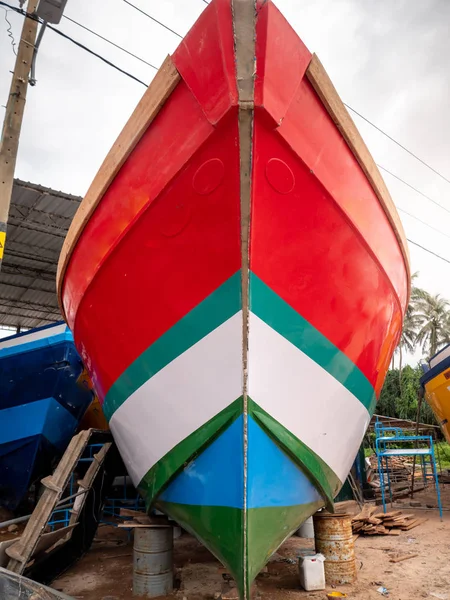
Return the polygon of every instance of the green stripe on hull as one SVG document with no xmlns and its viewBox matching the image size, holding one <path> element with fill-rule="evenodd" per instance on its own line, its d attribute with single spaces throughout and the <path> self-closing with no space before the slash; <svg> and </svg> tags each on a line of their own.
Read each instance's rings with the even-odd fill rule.
<svg viewBox="0 0 450 600">
<path fill-rule="evenodd" d="M 242 599 L 244 595 L 244 585 L 246 580 L 247 592 L 246 598 L 250 598 L 250 588 L 256 576 L 279 546 L 308 518 L 322 506 L 321 502 L 283 507 L 253 508 L 246 511 L 237 508 L 217 506 L 189 505 L 167 502 L 158 502 L 157 507 L 198 538 L 221 562 L 234 577 Z M 244 563 L 244 547 L 247 558 Z M 247 531 L 244 537 L 244 523 Z M 247 577 L 243 576 L 247 569 Z"/>
<path fill-rule="evenodd" d="M 231 404 L 178 444 L 163 457 L 148 471 L 139 484 L 139 490 L 145 499 L 149 508 L 156 498 L 180 470 L 193 460 L 203 451 L 228 427 L 243 413 L 243 402 L 242 397 Z M 333 511 L 333 500 L 341 487 L 342 483 L 330 467 L 311 449 L 265 411 L 248 396 L 248 412 L 253 418 L 307 476 L 322 496 L 329 510 Z"/>
<path fill-rule="evenodd" d="M 167 331 L 142 353 L 122 374 L 111 387 L 106 395 L 103 408 L 106 417 L 109 421 L 113 414 L 134 392 L 168 364 L 234 315 L 241 309 L 241 284 L 239 271 L 217 289 Z"/>
<path fill-rule="evenodd" d="M 243 401 L 240 397 L 178 444 L 155 464 L 142 479 L 139 485 L 139 491 L 146 501 L 146 505 L 149 509 L 157 496 L 170 481 L 186 464 L 192 460 L 217 438 L 243 411 Z"/>
<path fill-rule="evenodd" d="M 247 579 L 249 588 L 255 578 L 268 561 L 270 557 L 289 536 L 308 518 L 324 505 L 318 502 L 307 504 L 283 507 L 252 508 L 247 511 Z"/>
<path fill-rule="evenodd" d="M 322 334 L 273 291 L 260 279 L 251 272 L 250 277 L 250 310 L 268 325 L 312 359 L 349 390 L 365 407 L 372 416 L 375 409 L 376 399 L 374 388 L 366 377 L 354 363 Z"/>
<path fill-rule="evenodd" d="M 167 502 L 159 502 L 156 507 L 167 514 L 188 531 L 195 535 L 221 562 L 232 574 L 242 595 L 244 581 L 243 557 L 244 543 L 243 533 L 244 529 L 244 514 L 241 509 L 231 507 L 187 505 Z"/>
<path fill-rule="evenodd" d="M 249 396 L 248 401 L 248 412 L 253 418 L 263 429 L 291 458 L 308 477 L 322 496 L 326 502 L 329 510 L 333 512 L 333 502 L 334 498 L 342 486 L 342 483 L 331 468 L 314 452 L 287 429 L 265 411 L 255 402 Z"/>
</svg>

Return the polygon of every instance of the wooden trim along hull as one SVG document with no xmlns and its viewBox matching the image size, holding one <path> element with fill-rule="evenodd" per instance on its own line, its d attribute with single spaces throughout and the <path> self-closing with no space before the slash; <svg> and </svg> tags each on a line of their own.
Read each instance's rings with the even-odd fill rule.
<svg viewBox="0 0 450 600">
<path fill-rule="evenodd" d="M 233 573 L 243 598 L 248 598 L 251 582 L 274 551 L 308 516 L 324 505 L 330 507 L 348 473 L 374 409 L 393 352 L 399 338 L 410 285 L 407 247 L 400 221 L 379 172 L 320 63 L 307 49 L 271 1 L 212 0 L 172 57 L 167 59 L 102 166 L 73 222 L 60 258 L 58 288 L 61 306 L 98 393 L 112 431 L 133 480 L 151 505 L 156 505 L 198 536 Z"/>
</svg>

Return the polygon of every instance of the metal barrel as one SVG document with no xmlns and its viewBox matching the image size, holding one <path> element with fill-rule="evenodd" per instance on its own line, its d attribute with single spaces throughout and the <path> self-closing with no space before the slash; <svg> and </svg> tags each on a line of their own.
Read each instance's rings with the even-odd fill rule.
<svg viewBox="0 0 450 600">
<path fill-rule="evenodd" d="M 314 517 L 314 522 L 315 544 L 316 552 L 323 554 L 326 560 L 324 564 L 325 572 L 325 578 L 328 585 L 343 584 L 353 583 L 356 579 L 357 575 L 351 520 L 351 516 L 346 514 L 339 514 L 317 513 Z"/>
<path fill-rule="evenodd" d="M 159 527 L 150 526 L 143 528 L 135 528 L 134 533 L 133 562 L 133 595 L 151 598 L 170 594 L 173 590 L 173 531 L 171 526 Z"/>
</svg>

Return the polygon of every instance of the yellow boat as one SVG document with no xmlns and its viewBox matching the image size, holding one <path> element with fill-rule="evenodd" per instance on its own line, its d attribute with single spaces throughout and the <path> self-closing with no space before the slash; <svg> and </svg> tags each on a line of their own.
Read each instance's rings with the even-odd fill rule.
<svg viewBox="0 0 450 600">
<path fill-rule="evenodd" d="M 426 399 L 432 409 L 437 421 L 441 427 L 447 441 L 450 443 L 450 343 L 431 358 L 426 366 L 428 367 L 421 379 L 421 383 L 424 389 Z"/>
</svg>

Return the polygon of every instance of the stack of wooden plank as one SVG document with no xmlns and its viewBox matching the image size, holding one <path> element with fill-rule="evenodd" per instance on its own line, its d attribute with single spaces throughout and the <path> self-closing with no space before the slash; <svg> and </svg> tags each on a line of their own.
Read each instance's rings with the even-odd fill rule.
<svg viewBox="0 0 450 600">
<path fill-rule="evenodd" d="M 412 490 L 412 474 L 413 466 L 410 458 L 402 457 L 390 457 L 388 461 L 388 470 L 384 462 L 382 466 L 382 474 L 386 484 L 386 488 L 385 492 L 389 497 L 389 491 L 387 485 L 387 473 L 389 473 L 389 477 L 391 484 L 392 499 L 399 499 L 409 496 Z M 373 489 L 377 504 L 381 504 L 381 492 L 377 461 L 377 457 L 374 455 L 369 458 L 372 475 L 368 482 Z M 414 478 L 415 482 L 414 487 L 414 491 L 418 492 L 424 489 L 424 485 L 422 477 L 421 468 L 419 463 L 416 464 Z"/>
<path fill-rule="evenodd" d="M 123 528 L 134 528 L 157 527 L 167 527 L 169 524 L 167 517 L 163 515 L 154 515 L 150 516 L 145 513 L 146 512 L 133 510 L 132 509 L 120 508 L 120 516 L 128 519 L 124 522 L 119 524 L 118 527 Z"/>
<path fill-rule="evenodd" d="M 389 472 L 391 483 L 398 483 L 408 481 L 410 481 L 412 472 L 412 464 L 408 458 L 404 457 L 398 457 L 394 456 L 389 458 L 388 462 Z M 378 466 L 376 454 L 368 458 L 369 459 L 373 472 L 377 472 Z M 382 469 L 382 473 L 387 473 L 383 462 Z"/>
<path fill-rule="evenodd" d="M 414 514 L 403 514 L 402 511 L 397 510 L 385 513 L 378 512 L 378 507 L 366 504 L 359 513 L 352 518 L 352 528 L 354 534 L 373 535 L 400 535 L 401 531 L 408 531 L 420 525 L 428 519 L 417 519 Z"/>
<path fill-rule="evenodd" d="M 440 484 L 450 483 L 450 470 L 447 469 L 438 474 L 438 479 Z"/>
</svg>

